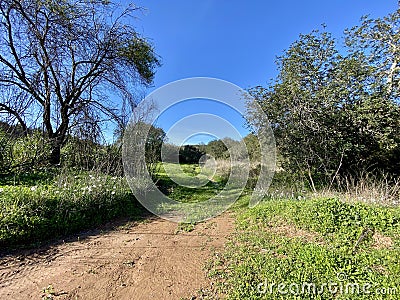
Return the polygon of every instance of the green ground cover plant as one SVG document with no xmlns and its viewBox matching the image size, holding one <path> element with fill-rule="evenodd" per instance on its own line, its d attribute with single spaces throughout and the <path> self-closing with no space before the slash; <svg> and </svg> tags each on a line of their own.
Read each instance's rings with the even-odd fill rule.
<svg viewBox="0 0 400 300">
<path fill-rule="evenodd" d="M 266 200 L 258 207 L 251 209 L 236 208 L 237 224 L 237 232 L 231 238 L 225 252 L 216 254 L 209 266 L 210 276 L 219 283 L 219 290 L 229 299 L 399 299 L 400 268 L 397 262 L 400 258 L 400 208 L 385 207 L 361 203 L 346 203 L 337 199 L 319 198 L 303 200 Z"/>
<path fill-rule="evenodd" d="M 42 173 L 13 176 L 2 179 L 0 186 L 0 247 L 6 247 L 16 244 L 34 244 L 49 239 L 62 236 L 95 226 L 122 216 L 128 216 L 134 218 L 140 216 L 141 208 L 134 198 L 124 178 L 120 177 L 88 172 L 73 173 L 50 176 Z"/>
</svg>

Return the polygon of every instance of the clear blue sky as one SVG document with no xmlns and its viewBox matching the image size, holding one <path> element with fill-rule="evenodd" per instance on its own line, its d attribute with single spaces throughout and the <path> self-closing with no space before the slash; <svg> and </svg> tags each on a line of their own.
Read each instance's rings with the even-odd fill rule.
<svg viewBox="0 0 400 300">
<path fill-rule="evenodd" d="M 144 12 L 137 14 L 138 18 L 134 23 L 139 32 L 151 40 L 162 59 L 162 65 L 157 71 L 153 87 L 150 91 L 172 81 L 185 78 L 202 76 L 220 78 L 231 82 L 245 89 L 257 85 L 264 85 L 276 75 L 275 59 L 297 39 L 300 33 L 308 33 L 314 29 L 321 28 L 321 24 L 327 24 L 327 30 L 340 40 L 345 29 L 359 24 L 360 17 L 367 14 L 374 18 L 386 15 L 397 8 L 397 0 L 339 0 L 323 1 L 319 0 L 287 1 L 270 1 L 204 0 L 200 1 L 182 0 L 140 0 L 133 3 L 145 8 Z M 193 113 L 193 107 L 176 111 L 183 118 L 189 111 Z M 223 109 L 218 114 L 223 115 Z"/>
</svg>

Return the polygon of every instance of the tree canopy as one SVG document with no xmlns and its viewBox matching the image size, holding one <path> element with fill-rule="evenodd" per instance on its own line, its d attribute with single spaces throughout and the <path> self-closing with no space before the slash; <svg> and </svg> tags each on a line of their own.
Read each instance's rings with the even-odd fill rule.
<svg viewBox="0 0 400 300">
<path fill-rule="evenodd" d="M 301 36 L 277 59 L 279 76 L 266 87 L 258 86 L 249 90 L 263 110 L 259 111 L 249 102 L 249 122 L 254 126 L 262 126 L 260 114 L 267 114 L 277 140 L 278 150 L 283 157 L 283 166 L 289 170 L 296 170 L 308 177 L 313 188 L 315 179 L 331 182 L 339 175 L 359 171 L 360 167 L 373 168 L 396 174 L 400 168 L 399 162 L 400 154 L 400 110 L 398 97 L 399 45 L 400 34 L 398 24 L 400 14 L 397 12 L 383 19 L 371 20 L 364 18 L 362 24 L 346 31 L 346 48 L 339 47 L 338 43 L 329 32 L 316 30 Z"/>
<path fill-rule="evenodd" d="M 29 126 L 28 122 L 35 122 L 42 127 L 51 144 L 50 162 L 57 165 L 60 161 L 60 148 L 64 144 L 69 133 L 79 132 L 82 128 L 97 128 L 105 121 L 114 121 L 119 126 L 124 126 L 132 108 L 136 105 L 134 93 L 138 84 L 148 85 L 152 82 L 155 69 L 161 63 L 151 44 L 137 32 L 132 24 L 133 16 L 138 9 L 134 5 L 124 9 L 109 1 L 97 0 L 56 1 L 52 0 L 0 0 L 0 87 L 3 91 L 0 95 L 0 113 L 18 122 L 26 131 Z"/>
</svg>

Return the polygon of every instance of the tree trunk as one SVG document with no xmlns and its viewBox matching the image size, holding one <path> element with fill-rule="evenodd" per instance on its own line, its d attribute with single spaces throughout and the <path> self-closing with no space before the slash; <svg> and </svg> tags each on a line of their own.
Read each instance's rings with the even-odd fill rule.
<svg viewBox="0 0 400 300">
<path fill-rule="evenodd" d="M 64 138 L 59 136 L 57 136 L 51 139 L 50 140 L 51 146 L 51 150 L 49 159 L 49 163 L 54 166 L 56 166 L 60 165 L 61 161 L 61 146 L 62 148 Z"/>
<path fill-rule="evenodd" d="M 60 164 L 61 160 L 61 145 L 57 143 L 53 143 L 51 149 L 51 151 L 49 159 L 49 163 L 54 166 L 56 166 Z"/>
<path fill-rule="evenodd" d="M 49 163 L 54 166 L 56 166 L 60 165 L 61 161 L 61 148 L 65 143 L 67 138 L 68 122 L 68 118 L 65 117 L 59 128 L 57 130 L 50 138 L 51 147 L 51 151 L 49 159 Z M 64 112 L 61 112 L 62 116 L 65 116 Z"/>
</svg>

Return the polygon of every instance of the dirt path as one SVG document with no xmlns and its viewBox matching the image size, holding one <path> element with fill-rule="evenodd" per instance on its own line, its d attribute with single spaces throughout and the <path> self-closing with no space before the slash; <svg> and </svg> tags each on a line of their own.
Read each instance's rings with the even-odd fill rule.
<svg viewBox="0 0 400 300">
<path fill-rule="evenodd" d="M 45 296 L 42 289 L 51 286 L 47 291 L 48 299 L 176 299 L 192 296 L 201 288 L 208 288 L 210 283 L 205 276 L 203 266 L 214 250 L 222 249 L 227 236 L 233 231 L 233 219 L 228 213 L 197 225 L 192 232 L 177 232 L 177 224 L 158 219 L 127 226 L 102 234 L 89 237 L 82 240 L 53 246 L 44 251 L 19 256 L 5 257 L 0 260 L 0 299 L 41 299 Z"/>
</svg>

